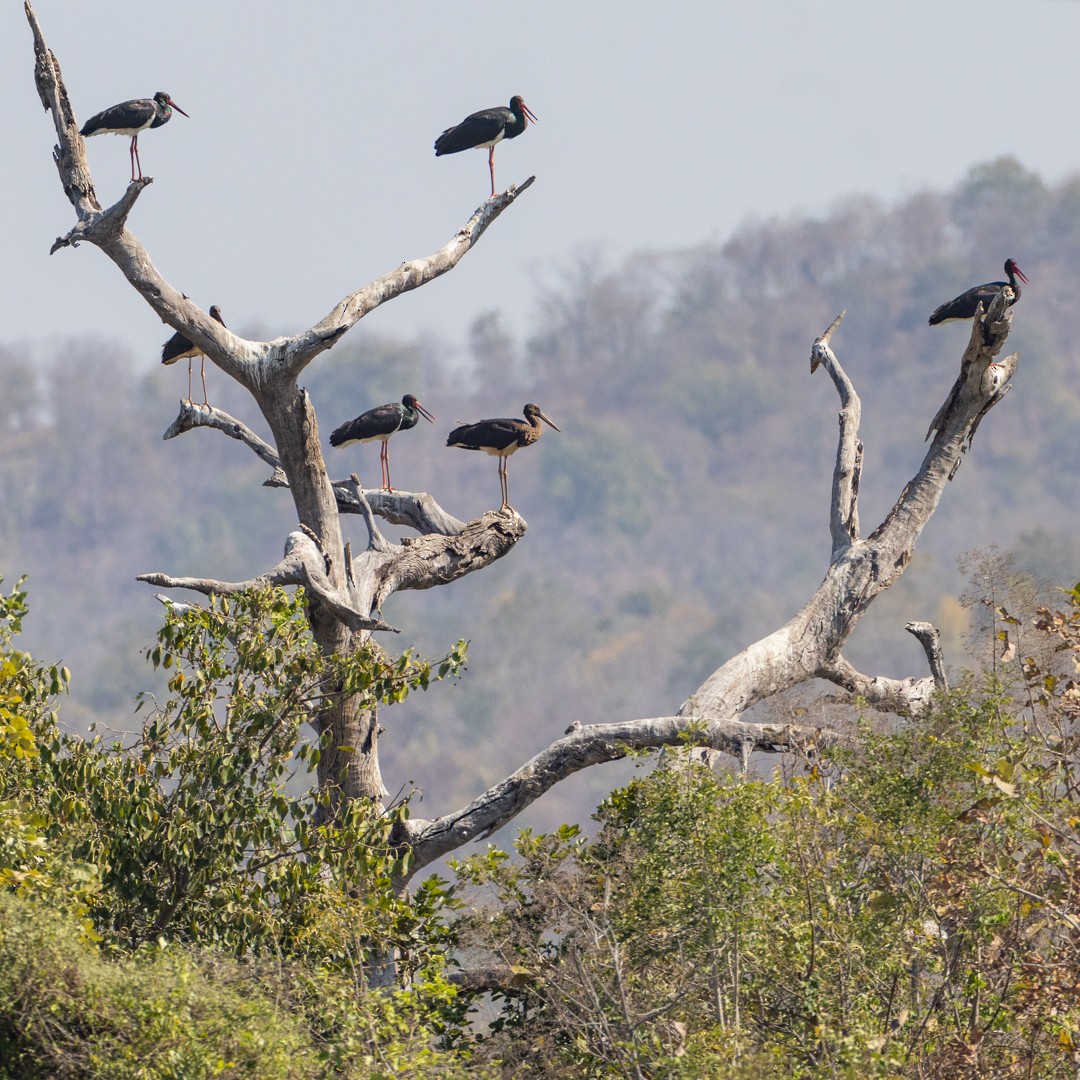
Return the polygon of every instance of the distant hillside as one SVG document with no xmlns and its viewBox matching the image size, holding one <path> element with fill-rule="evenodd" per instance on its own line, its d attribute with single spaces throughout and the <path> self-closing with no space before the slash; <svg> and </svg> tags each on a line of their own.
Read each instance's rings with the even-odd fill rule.
<svg viewBox="0 0 1080 1080">
<path fill-rule="evenodd" d="M 511 460 L 511 496 L 531 528 L 508 559 L 447 589 L 396 598 L 385 616 L 423 651 L 435 654 L 461 636 L 470 639 L 470 670 L 458 687 L 437 688 L 384 715 L 383 770 L 387 784 L 419 782 L 427 813 L 468 797 L 556 737 L 568 724 L 669 713 L 725 658 L 790 617 L 823 577 L 828 551 L 828 488 L 835 449 L 837 400 L 826 376 L 809 374 L 809 346 L 841 309 L 848 315 L 833 344 L 862 398 L 865 453 L 861 519 L 867 531 L 880 520 L 921 460 L 927 423 L 953 382 L 967 334 L 965 324 L 928 329 L 929 311 L 970 285 L 999 278 L 1005 257 L 1015 257 L 1031 281 L 1016 312 L 1010 345 L 1022 355 L 1012 394 L 986 421 L 904 578 L 868 617 L 847 652 L 858 668 L 890 675 L 923 674 L 918 646 L 901 629 L 908 619 L 938 620 L 946 634 L 949 662 L 961 665 L 958 555 L 978 545 L 1016 549 L 1020 565 L 1058 582 L 1080 578 L 1080 375 L 1072 294 L 1080 280 L 1080 178 L 1050 188 L 1010 158 L 977 167 L 950 193 L 921 193 L 891 207 L 854 197 L 825 218 L 750 223 L 724 244 L 638 256 L 618 266 L 571 261 L 560 284 L 537 297 L 532 327 L 507 326 L 497 313 L 478 310 L 468 358 L 437 343 L 377 340 L 360 329 L 314 364 L 308 382 L 323 434 L 365 409 L 413 391 L 440 419 L 392 442 L 394 483 L 430 493 L 462 519 L 497 505 L 496 462 L 442 445 L 455 420 L 515 414 L 534 400 L 563 428 Z M 138 654 L 158 626 L 160 607 L 133 575 L 146 569 L 243 579 L 273 563 L 294 520 L 288 493 L 260 487 L 268 471 L 239 445 L 207 431 L 161 442 L 187 374 L 171 367 L 143 376 L 108 343 L 83 341 L 28 354 L 0 346 L 5 405 L 0 415 L 0 570 L 9 580 L 29 572 L 31 612 L 24 645 L 42 658 L 62 659 L 73 669 L 73 697 L 61 710 L 69 724 L 131 725 L 134 692 L 156 684 Z M 581 777 L 540 803 L 538 821 L 583 818 L 613 774 Z M 379 477 L 376 446 L 327 451 L 333 476 Z M 243 394 L 210 371 L 211 401 L 260 428 Z"/>
</svg>

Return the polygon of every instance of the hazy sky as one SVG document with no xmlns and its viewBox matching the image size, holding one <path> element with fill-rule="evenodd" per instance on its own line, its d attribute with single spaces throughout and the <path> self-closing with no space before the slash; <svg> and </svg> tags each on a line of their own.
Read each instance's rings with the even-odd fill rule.
<svg viewBox="0 0 1080 1080">
<path fill-rule="evenodd" d="M 316 322 L 344 295 L 409 258 L 428 253 L 448 240 L 489 192 L 483 151 L 435 159 L 433 138 L 469 113 L 522 94 L 541 122 L 495 153 L 498 188 L 536 173 L 537 182 L 451 275 L 376 312 L 357 329 L 404 336 L 430 332 L 458 341 L 476 313 L 499 307 L 522 338 L 530 331 L 536 289 L 581 252 L 597 248 L 615 259 L 637 249 L 664 249 L 723 239 L 746 218 L 824 212 L 851 192 L 893 199 L 927 186 L 950 187 L 972 165 L 1010 152 L 1052 182 L 1078 168 L 1074 115 L 1080 95 L 1080 5 L 1062 0 L 922 0 L 888 4 L 867 0 L 646 3 L 543 0 L 531 4 L 295 2 L 252 3 L 37 0 L 36 13 L 60 63 L 79 122 L 113 103 L 166 89 L 189 114 L 139 139 L 144 172 L 155 177 L 129 222 L 167 278 L 205 307 L 217 301 L 233 327 L 265 326 L 268 336 L 295 332 Z M 88 246 L 47 255 L 50 243 L 74 223 L 50 157 L 55 137 L 33 87 L 31 36 L 19 3 L 8 0 L 0 22 L 5 134 L 0 179 L 6 210 L 1 342 L 37 344 L 60 334 L 118 337 L 151 365 L 168 332 L 100 253 Z M 106 134 L 87 143 L 99 197 L 108 206 L 121 195 L 130 173 L 126 139 Z"/>
</svg>

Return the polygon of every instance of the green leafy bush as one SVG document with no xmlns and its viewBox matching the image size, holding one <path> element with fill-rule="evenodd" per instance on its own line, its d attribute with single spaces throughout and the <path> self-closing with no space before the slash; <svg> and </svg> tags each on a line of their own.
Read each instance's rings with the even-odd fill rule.
<svg viewBox="0 0 1080 1080">
<path fill-rule="evenodd" d="M 1075 1072 L 1080 1034 L 1080 789 L 1076 781 L 1080 695 L 1075 665 L 1080 659 L 1080 590 L 1072 591 L 1069 613 L 1041 612 L 1038 632 L 1056 642 L 1060 661 L 1051 668 L 1025 657 L 1017 696 L 993 679 L 942 696 L 929 716 L 881 733 L 866 725 L 855 747 L 808 758 L 796 769 L 769 778 L 715 773 L 678 753 L 603 803 L 593 840 L 568 827 L 550 836 L 521 835 L 514 862 L 495 850 L 461 864 L 460 875 L 474 883 L 478 912 L 463 929 L 463 941 L 505 959 L 527 978 L 506 984 L 488 1050 L 530 1075 L 713 1077 L 1057 1077 Z"/>
<path fill-rule="evenodd" d="M 12 645 L 27 607 L 18 587 L 0 605 L 0 1077 L 462 1076 L 469 1053 L 462 1026 L 467 1003 L 444 976 L 454 892 L 439 878 L 429 878 L 406 896 L 398 886 L 410 855 L 392 842 L 393 829 L 408 810 L 355 804 L 337 816 L 322 814 L 326 802 L 310 778 L 323 746 L 302 734 L 313 705 L 330 685 L 375 705 L 393 702 L 461 669 L 464 644 L 434 666 L 407 654 L 394 660 L 369 643 L 348 656 L 323 657 L 313 645 L 302 615 L 303 598 L 272 591 L 170 612 L 149 659 L 170 673 L 168 700 L 142 702 L 147 715 L 139 736 L 109 745 L 63 733 L 51 706 L 68 681 L 66 670 L 38 665 Z"/>
</svg>

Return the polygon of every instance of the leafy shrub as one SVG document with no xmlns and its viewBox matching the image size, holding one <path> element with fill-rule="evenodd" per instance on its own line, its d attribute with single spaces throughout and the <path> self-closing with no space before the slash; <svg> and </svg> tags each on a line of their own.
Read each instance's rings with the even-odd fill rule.
<svg viewBox="0 0 1080 1080">
<path fill-rule="evenodd" d="M 1048 666 L 1028 655 L 1019 696 L 1007 695 L 995 679 L 943 695 L 930 715 L 881 734 L 866 726 L 856 748 L 806 760 L 796 772 L 769 778 L 715 773 L 679 754 L 611 796 L 598 810 L 599 831 L 591 841 L 569 826 L 550 836 L 521 834 L 516 862 L 493 850 L 460 864 L 460 874 L 475 885 L 478 914 L 466 921 L 462 940 L 502 958 L 527 977 L 506 983 L 488 1050 L 532 1075 L 717 1077 L 778 1076 L 1058 1077 L 1075 1071 L 1080 1038 L 1080 790 L 1076 782 L 1080 691 L 1080 586 L 1067 613 L 1042 611 L 1036 628 L 1068 661 Z"/>
</svg>

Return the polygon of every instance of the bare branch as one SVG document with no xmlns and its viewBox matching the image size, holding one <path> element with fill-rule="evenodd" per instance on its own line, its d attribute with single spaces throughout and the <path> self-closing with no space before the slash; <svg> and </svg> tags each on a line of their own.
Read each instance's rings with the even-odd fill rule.
<svg viewBox="0 0 1080 1080">
<path fill-rule="evenodd" d="M 368 492 L 365 496 L 372 510 L 390 523 L 412 528 L 422 534 L 458 535 L 465 530 L 466 524 L 445 512 L 429 493 L 409 493 L 398 491 L 389 493 L 377 490 Z M 338 501 L 343 512 L 358 512 L 354 510 Z"/>
<path fill-rule="evenodd" d="M 330 346 L 341 335 L 372 310 L 386 302 L 421 286 L 451 270 L 478 241 L 490 225 L 536 180 L 530 177 L 518 187 L 513 185 L 500 195 L 485 201 L 449 242 L 431 255 L 409 261 L 346 297 L 317 325 L 305 333 L 283 342 L 271 357 L 271 362 L 281 361 L 284 370 L 294 378 L 316 356 Z"/>
<path fill-rule="evenodd" d="M 168 440 L 199 427 L 208 427 L 217 429 L 248 446 L 265 462 L 275 469 L 280 468 L 280 460 L 276 450 L 257 435 L 242 422 L 228 414 L 211 406 L 200 406 L 188 401 L 182 401 L 178 415 L 163 435 L 163 440 Z"/>
<path fill-rule="evenodd" d="M 314 599 L 329 608 L 340 621 L 354 630 L 375 630 L 397 632 L 392 626 L 356 610 L 330 582 L 324 567 L 324 556 L 312 538 L 302 531 L 295 531 L 287 538 L 285 557 L 270 571 L 249 580 L 240 582 L 226 582 L 213 579 L 174 576 L 161 573 L 146 573 L 138 575 L 136 580 L 164 588 L 185 589 L 208 595 L 230 596 L 253 589 L 275 586 L 299 585 L 305 587 Z"/>
<path fill-rule="evenodd" d="M 401 841 L 411 846 L 414 859 L 412 873 L 438 858 L 472 840 L 486 837 L 509 821 L 558 782 L 583 769 L 624 758 L 630 752 L 670 746 L 705 746 L 737 756 L 748 742 L 757 752 L 780 753 L 797 749 L 802 751 L 836 744 L 842 737 L 838 733 L 778 724 L 754 724 L 732 721 L 717 722 L 690 716 L 671 716 L 600 725 L 573 726 L 568 734 L 550 745 L 512 774 L 460 810 L 434 820 L 410 819 L 403 823 Z"/>
<path fill-rule="evenodd" d="M 445 511 L 429 493 L 412 493 L 399 490 L 388 492 L 377 489 L 367 489 L 363 495 L 370 509 L 390 523 L 412 528 L 422 534 L 458 535 L 467 525 Z M 338 508 L 341 513 L 363 514 L 363 509 L 353 490 L 351 480 L 332 482 Z M 265 482 L 265 486 L 287 488 L 289 484 L 284 472 L 278 471 Z"/>
<path fill-rule="evenodd" d="M 1013 311 L 1006 306 L 1008 290 L 1001 290 L 985 319 L 978 319 L 961 363 L 961 374 L 931 427 L 938 431 L 916 476 L 907 484 L 886 518 L 870 536 L 860 540 L 854 513 L 861 456 L 855 437 L 857 414 L 846 421 L 841 413 L 841 444 L 833 477 L 832 556 L 824 581 L 800 612 L 786 625 L 747 648 L 718 668 L 682 706 L 679 713 L 730 721 L 758 701 L 820 675 L 882 704 L 892 699 L 906 711 L 920 702 L 923 684 L 929 689 L 935 680 L 883 681 L 860 675 L 839 659 L 845 642 L 872 601 L 904 572 L 923 528 L 931 517 L 981 418 L 1003 397 L 1018 363 L 1015 355 L 993 365 L 1010 331 Z M 814 344 L 812 366 L 826 365 L 846 407 L 857 399 L 827 340 L 840 324 L 838 319 Z"/>
<path fill-rule="evenodd" d="M 918 679 L 893 679 L 881 676 L 868 676 L 856 671 L 843 657 L 839 656 L 822 666 L 814 674 L 844 688 L 852 698 L 862 699 L 873 708 L 901 715 L 917 715 L 927 709 L 936 688 L 934 680 L 929 677 Z"/>
<path fill-rule="evenodd" d="M 54 148 L 54 157 L 65 192 L 72 204 L 80 222 L 89 220 L 101 211 L 87 163 L 84 144 L 62 77 L 58 61 L 46 44 L 35 13 L 28 1 L 24 3 L 24 10 L 33 33 L 35 60 L 35 82 L 39 97 L 45 109 L 51 111 L 59 145 Z"/>
<path fill-rule="evenodd" d="M 393 548 L 382 535 L 375 521 L 370 505 L 364 495 L 358 476 L 354 473 L 347 482 L 353 498 L 359 506 L 367 528 L 369 536 L 368 550 L 383 553 L 390 552 Z"/>
<path fill-rule="evenodd" d="M 852 384 L 829 345 L 829 341 L 844 317 L 843 311 L 814 343 L 811 360 L 811 374 L 820 364 L 825 367 L 833 381 L 841 401 L 839 420 L 840 433 L 834 470 L 830 522 L 833 562 L 859 538 L 858 497 L 864 446 L 858 436 L 861 419 L 861 402 Z"/>
<path fill-rule="evenodd" d="M 936 689 L 941 692 L 948 691 L 948 685 L 943 654 L 940 644 L 940 634 L 937 628 L 926 622 L 908 622 L 904 629 L 918 639 L 926 654 Z"/>
<path fill-rule="evenodd" d="M 484 567 L 507 554 L 523 536 L 527 528 L 525 520 L 512 508 L 498 511 L 490 511 L 465 525 L 459 533 L 450 536 L 435 534 L 405 539 L 389 558 L 382 556 L 374 567 L 376 582 L 373 607 L 379 610 L 387 597 L 398 591 L 430 588 L 448 583 Z M 355 560 L 359 566 L 364 562 L 366 553 Z"/>
</svg>

